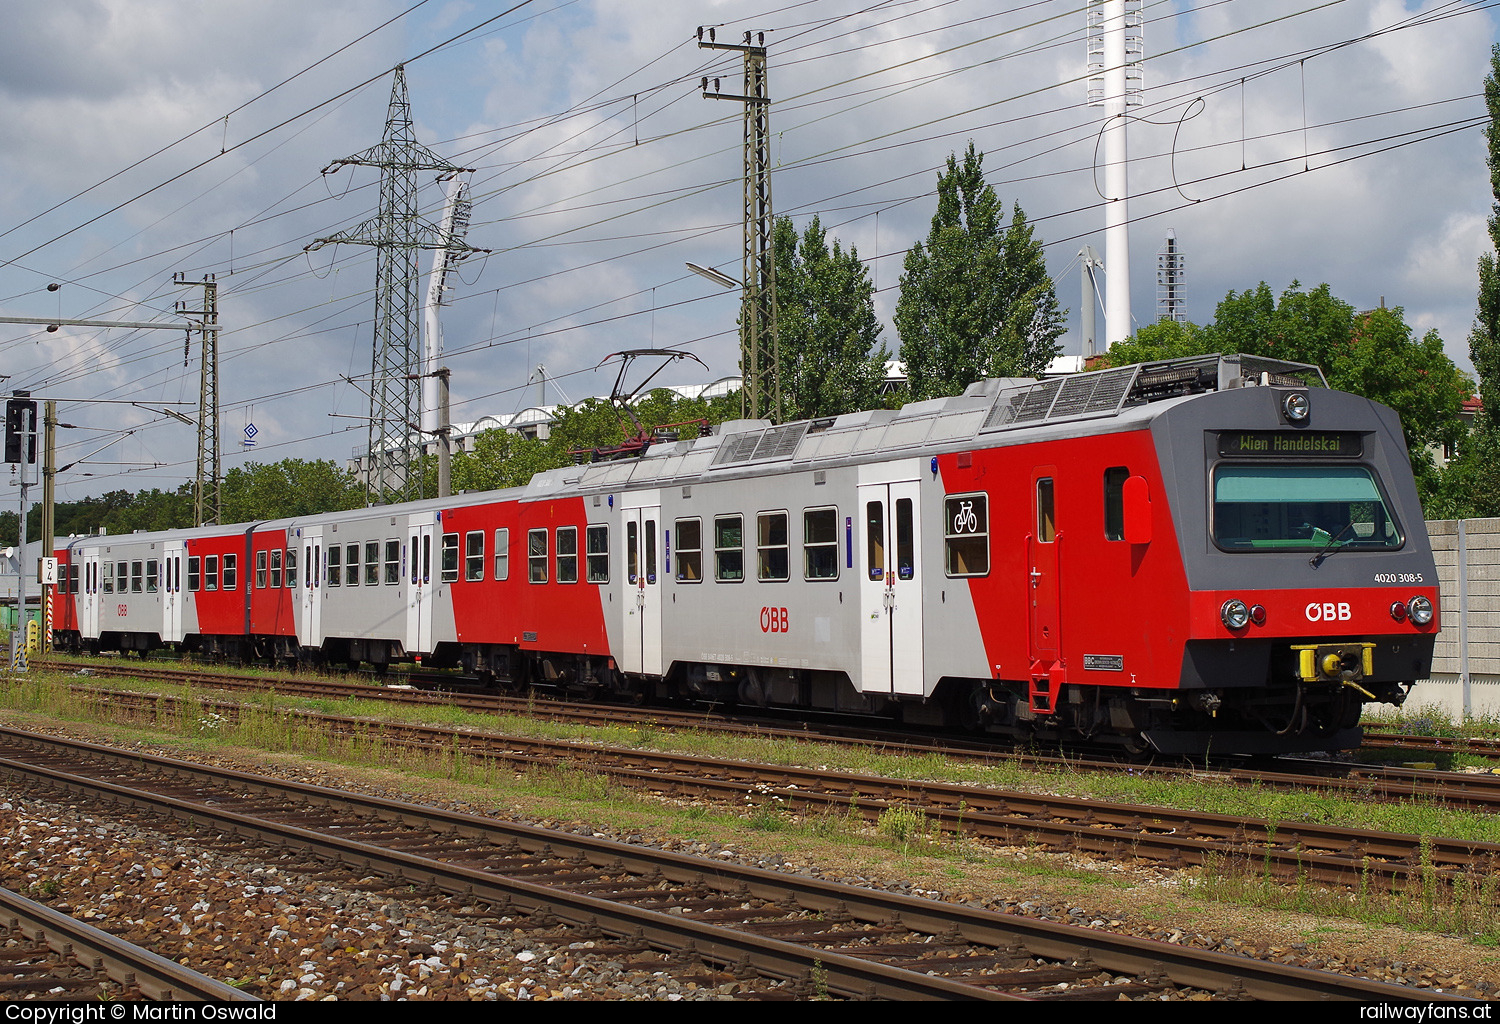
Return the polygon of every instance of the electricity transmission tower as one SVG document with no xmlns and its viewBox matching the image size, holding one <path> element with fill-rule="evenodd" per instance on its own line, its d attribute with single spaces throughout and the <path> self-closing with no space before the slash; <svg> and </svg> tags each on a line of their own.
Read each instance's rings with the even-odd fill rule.
<svg viewBox="0 0 1500 1024">
<path fill-rule="evenodd" d="M 774 223 L 772 208 L 769 139 L 770 100 L 767 88 L 766 49 L 762 32 L 753 46 L 750 32 L 745 32 L 743 44 L 717 44 L 714 29 L 709 27 L 706 42 L 702 26 L 698 29 L 699 48 L 741 51 L 744 55 L 744 94 L 726 94 L 719 91 L 719 79 L 714 79 L 714 92 L 708 91 L 708 79 L 704 77 L 702 91 L 705 98 L 736 100 L 744 103 L 744 176 L 741 339 L 741 414 L 753 419 L 765 417 L 779 423 L 782 415 L 779 376 L 779 351 L 773 239 Z"/>
<path fill-rule="evenodd" d="M 412 471 L 420 452 L 420 439 L 410 424 L 421 422 L 420 394 L 421 364 L 418 325 L 418 251 L 425 249 L 451 249 L 458 260 L 476 250 L 419 215 L 417 200 L 417 172 L 434 170 L 442 175 L 472 172 L 451 164 L 414 139 L 404 67 L 396 68 L 383 139 L 379 144 L 359 154 L 332 162 L 322 173 L 329 174 L 346 165 L 374 167 L 381 171 L 380 207 L 376 217 L 351 230 L 316 240 L 306 248 L 309 252 L 328 244 L 344 243 L 373 246 L 377 254 L 376 305 L 366 472 L 366 484 L 373 503 L 389 503 L 421 497 L 421 478 Z"/>
<path fill-rule="evenodd" d="M 211 327 L 218 324 L 217 303 L 217 284 L 212 276 L 206 276 L 202 283 L 204 294 L 202 310 L 189 310 L 185 302 L 177 302 L 177 311 L 186 315 L 201 316 L 203 349 L 200 373 L 200 395 L 198 429 L 198 449 L 194 493 L 195 526 L 218 525 L 222 514 L 222 469 L 220 443 L 220 421 L 218 341 L 219 331 Z M 184 274 L 174 276 L 174 283 L 180 286 L 190 286 Z"/>
</svg>

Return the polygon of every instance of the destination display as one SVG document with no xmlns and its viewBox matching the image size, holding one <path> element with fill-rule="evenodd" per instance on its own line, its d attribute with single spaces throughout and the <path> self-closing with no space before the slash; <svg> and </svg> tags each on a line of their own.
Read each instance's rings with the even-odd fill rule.
<svg viewBox="0 0 1500 1024">
<path fill-rule="evenodd" d="M 1359 457 L 1362 453 L 1362 437 L 1358 432 L 1339 431 L 1226 431 L 1219 434 L 1219 453 L 1221 457 L 1310 457 Z"/>
</svg>

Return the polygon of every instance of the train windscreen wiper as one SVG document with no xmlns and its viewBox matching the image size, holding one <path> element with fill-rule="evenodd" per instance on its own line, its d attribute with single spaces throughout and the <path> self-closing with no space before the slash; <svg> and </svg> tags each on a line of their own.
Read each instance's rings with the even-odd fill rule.
<svg viewBox="0 0 1500 1024">
<path fill-rule="evenodd" d="M 1325 545 L 1316 555 L 1309 559 L 1309 563 L 1314 569 L 1318 568 L 1335 547 L 1340 545 L 1342 537 L 1351 530 L 1354 524 L 1351 519 L 1337 534 L 1332 535 Z M 1320 534 L 1327 536 L 1326 531 L 1314 527 L 1313 536 L 1315 542 Z"/>
</svg>

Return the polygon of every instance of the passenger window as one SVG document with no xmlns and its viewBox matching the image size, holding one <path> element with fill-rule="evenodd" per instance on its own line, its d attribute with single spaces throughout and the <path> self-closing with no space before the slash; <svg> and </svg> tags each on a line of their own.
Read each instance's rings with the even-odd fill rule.
<svg viewBox="0 0 1500 1024">
<path fill-rule="evenodd" d="M 285 555 L 285 586 L 289 589 L 295 589 L 298 581 L 298 552 L 294 549 L 287 549 Z"/>
<path fill-rule="evenodd" d="M 457 533 L 444 533 L 442 537 L 440 576 L 441 582 L 448 583 L 458 580 L 459 558 L 459 537 Z"/>
<path fill-rule="evenodd" d="M 587 528 L 586 540 L 587 548 L 587 578 L 589 583 L 607 583 L 609 579 L 609 527 L 605 525 L 594 525 Z"/>
<path fill-rule="evenodd" d="M 1112 467 L 1105 470 L 1104 477 L 1104 531 L 1107 540 L 1116 541 L 1123 540 L 1125 531 L 1124 500 L 1124 485 L 1129 476 L 1129 469 L 1125 467 Z"/>
<path fill-rule="evenodd" d="M 561 527 L 556 530 L 556 578 L 558 583 L 577 583 L 578 573 L 577 527 Z"/>
<path fill-rule="evenodd" d="M 347 545 L 345 556 L 345 584 L 352 587 L 360 585 L 360 547 L 358 543 Z"/>
<path fill-rule="evenodd" d="M 399 584 L 401 580 L 401 542 L 397 540 L 386 540 L 385 545 L 385 564 L 384 583 L 389 584 Z"/>
<path fill-rule="evenodd" d="M 677 564 L 676 579 L 681 582 L 694 583 L 702 581 L 702 555 L 701 522 L 698 518 L 677 520 L 675 524 L 677 543 Z"/>
<path fill-rule="evenodd" d="M 195 592 L 201 589 L 201 558 L 198 556 L 189 556 L 188 561 L 188 588 L 190 592 Z"/>
<path fill-rule="evenodd" d="M 267 586 L 267 576 L 268 554 L 263 550 L 256 552 L 256 556 L 254 584 L 255 589 L 265 589 Z"/>
<path fill-rule="evenodd" d="M 102 589 L 104 593 L 114 593 L 114 565 L 111 561 L 102 563 L 103 573 L 103 582 Z"/>
<path fill-rule="evenodd" d="M 155 593 L 158 589 L 158 582 L 159 566 L 157 560 L 153 559 L 146 562 L 146 569 L 145 584 L 147 593 Z"/>
<path fill-rule="evenodd" d="M 223 589 L 228 591 L 237 589 L 237 555 L 227 554 L 223 556 Z"/>
<path fill-rule="evenodd" d="M 945 528 L 945 572 L 948 577 L 982 576 L 988 573 L 988 533 L 987 494 L 946 496 L 944 506 Z"/>
<path fill-rule="evenodd" d="M 543 529 L 528 530 L 528 549 L 529 579 L 531 583 L 545 583 L 547 579 L 547 564 L 548 546 L 547 531 Z"/>
<path fill-rule="evenodd" d="M 768 512 L 757 515 L 757 537 L 758 579 L 762 581 L 786 581 L 789 577 L 788 512 Z"/>
<path fill-rule="evenodd" d="M 364 544 L 364 585 L 378 586 L 380 582 L 380 541 L 369 541 Z"/>
<path fill-rule="evenodd" d="M 131 590 L 134 594 L 143 592 L 143 563 L 139 561 L 131 561 Z"/>
<path fill-rule="evenodd" d="M 833 508 L 804 510 L 804 575 L 806 580 L 833 580 L 838 578 L 837 509 Z"/>
<path fill-rule="evenodd" d="M 204 558 L 204 591 L 217 591 L 219 587 L 219 555 L 209 555 Z"/>
<path fill-rule="evenodd" d="M 743 580 L 743 538 L 742 517 L 738 516 L 716 517 L 714 522 L 715 532 L 716 579 L 720 581 L 738 582 Z"/>
<path fill-rule="evenodd" d="M 341 548 L 337 545 L 331 545 L 327 552 L 327 582 L 330 587 L 339 587 L 342 582 Z"/>
<path fill-rule="evenodd" d="M 282 559 L 283 553 L 281 549 L 276 549 L 269 552 L 270 560 L 270 569 L 269 573 L 270 587 L 274 589 L 282 587 Z"/>
<path fill-rule="evenodd" d="M 483 571 L 485 563 L 484 536 L 483 531 L 472 531 L 465 534 L 465 580 L 470 581 L 480 581 L 484 579 Z"/>
</svg>

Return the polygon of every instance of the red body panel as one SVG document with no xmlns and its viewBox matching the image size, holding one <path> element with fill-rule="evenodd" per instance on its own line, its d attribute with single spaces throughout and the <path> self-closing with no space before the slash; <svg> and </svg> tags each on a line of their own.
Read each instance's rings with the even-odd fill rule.
<svg viewBox="0 0 1500 1024">
<path fill-rule="evenodd" d="M 296 636 L 294 612 L 297 592 L 295 587 L 285 587 L 285 563 L 281 565 L 280 584 L 263 587 L 256 586 L 261 554 L 265 552 L 267 564 L 267 583 L 274 583 L 276 579 L 272 566 L 278 558 L 284 560 L 287 539 L 285 530 L 255 531 L 251 536 L 250 566 L 242 569 L 241 585 L 254 587 L 251 597 L 250 626 L 249 633 L 258 636 Z"/>
<path fill-rule="evenodd" d="M 81 595 L 67 592 L 68 588 L 60 583 L 54 590 L 52 613 L 54 630 L 80 631 L 81 615 L 78 603 Z M 70 569 L 69 552 L 65 549 L 60 549 L 53 552 L 58 561 L 58 580 L 63 581 L 70 579 Z"/>
<path fill-rule="evenodd" d="M 508 579 L 496 581 L 490 566 L 486 566 L 484 581 L 465 581 L 461 566 L 458 580 L 450 584 L 458 640 L 463 643 L 515 644 L 526 650 L 595 655 L 610 655 L 603 608 L 605 586 L 586 582 L 584 542 L 587 520 L 584 499 L 572 498 L 535 502 L 507 501 L 459 508 L 443 512 L 442 532 L 459 534 L 460 542 L 469 531 L 484 531 L 486 557 L 493 563 L 495 530 L 510 530 Z M 578 527 L 578 583 L 559 583 L 556 578 L 557 552 L 551 547 L 557 527 Z M 548 531 L 547 582 L 530 583 L 526 531 L 543 528 Z"/>
<path fill-rule="evenodd" d="M 938 457 L 944 491 L 984 490 L 989 496 L 991 515 L 991 573 L 968 582 L 993 677 L 1024 680 L 1037 671 L 1053 681 L 1117 686 L 1176 687 L 1190 626 L 1187 586 L 1170 512 L 1164 499 L 1152 502 L 1152 543 L 1138 544 L 1106 539 L 1102 530 L 1105 469 L 1120 466 L 1145 479 L 1152 495 L 1164 494 L 1151 434 L 1143 431 L 974 451 L 962 469 L 958 454 Z M 1056 538 L 1049 544 L 1039 542 L 1033 471 L 1053 469 Z M 1084 668 L 1084 655 L 1121 657 L 1125 671 L 1090 671 Z M 1055 566 L 1055 577 L 1033 586 L 1033 568 Z M 1052 610 L 1038 604 L 1050 599 L 1057 603 Z M 1043 631 L 1052 632 L 1050 652 Z"/>
<path fill-rule="evenodd" d="M 245 559 L 245 539 L 242 531 L 217 537 L 192 539 L 186 542 L 186 556 L 199 558 L 203 582 L 199 590 L 189 595 L 196 609 L 197 632 L 204 635 L 239 636 L 245 634 L 245 587 L 250 586 L 243 563 Z M 218 557 L 218 580 L 215 589 L 208 589 L 207 559 Z M 233 586 L 229 587 L 226 577 L 226 557 L 235 560 Z"/>
</svg>

